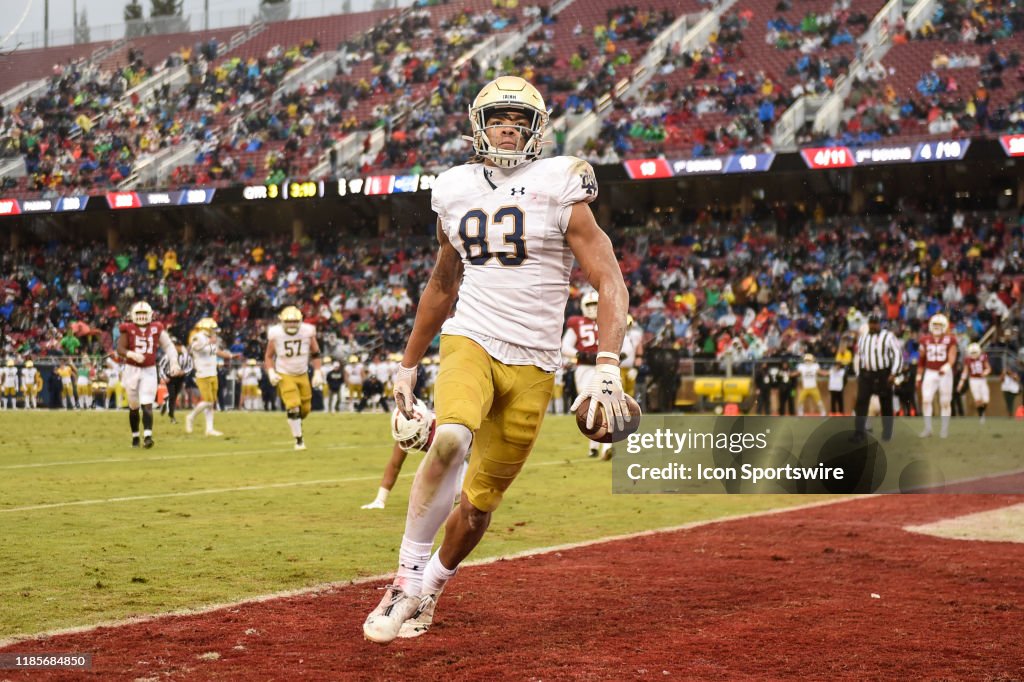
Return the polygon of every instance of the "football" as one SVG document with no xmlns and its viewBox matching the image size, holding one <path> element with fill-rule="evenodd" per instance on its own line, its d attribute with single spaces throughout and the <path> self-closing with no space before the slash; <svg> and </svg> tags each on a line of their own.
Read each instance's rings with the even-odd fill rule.
<svg viewBox="0 0 1024 682">
<path fill-rule="evenodd" d="M 603 443 L 611 443 L 623 440 L 639 428 L 641 417 L 641 409 L 633 397 L 626 395 L 626 400 L 629 406 L 631 417 L 630 421 L 624 423 L 624 429 L 613 433 L 608 430 L 603 409 L 599 406 L 595 413 L 593 428 L 588 430 L 586 426 L 587 414 L 590 406 L 591 398 L 586 398 L 577 409 L 575 414 L 577 425 L 581 433 L 589 439 Z"/>
</svg>

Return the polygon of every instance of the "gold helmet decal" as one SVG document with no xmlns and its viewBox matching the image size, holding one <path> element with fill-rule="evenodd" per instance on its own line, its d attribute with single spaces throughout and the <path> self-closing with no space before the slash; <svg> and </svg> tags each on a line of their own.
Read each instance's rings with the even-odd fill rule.
<svg viewBox="0 0 1024 682">
<path fill-rule="evenodd" d="M 542 149 L 544 132 L 548 121 L 548 114 L 543 98 L 537 89 L 524 79 L 516 76 L 501 76 L 485 85 L 475 98 L 469 110 L 472 132 L 472 136 L 465 138 L 473 144 L 475 153 L 488 159 L 499 167 L 510 168 L 538 157 Z M 528 122 L 520 127 L 524 142 L 521 150 L 502 149 L 493 145 L 487 135 L 488 119 L 495 114 L 507 110 L 524 113 Z"/>
<path fill-rule="evenodd" d="M 288 306 L 282 310 L 279 315 L 279 319 L 286 333 L 291 334 L 297 333 L 303 321 L 303 316 L 300 310 L 295 306 Z"/>
</svg>

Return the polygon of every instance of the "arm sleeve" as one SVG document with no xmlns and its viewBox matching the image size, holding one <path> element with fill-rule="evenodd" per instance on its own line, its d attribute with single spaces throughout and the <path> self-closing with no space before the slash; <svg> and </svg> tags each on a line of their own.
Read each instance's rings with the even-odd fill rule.
<svg viewBox="0 0 1024 682">
<path fill-rule="evenodd" d="M 177 351 L 166 330 L 162 330 L 159 337 L 159 344 L 165 355 L 168 361 L 171 371 L 180 371 L 177 360 Z"/>
</svg>

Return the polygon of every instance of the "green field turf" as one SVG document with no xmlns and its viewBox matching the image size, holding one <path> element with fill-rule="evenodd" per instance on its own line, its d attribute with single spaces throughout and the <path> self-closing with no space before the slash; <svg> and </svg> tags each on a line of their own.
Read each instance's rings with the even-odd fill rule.
<svg viewBox="0 0 1024 682">
<path fill-rule="evenodd" d="M 306 422 L 307 452 L 294 452 L 283 413 L 218 413 L 216 427 L 228 435 L 219 439 L 185 435 L 182 426 L 157 418 L 154 450 L 131 450 L 126 412 L 7 412 L 0 414 L 0 638 L 230 601 L 393 571 L 402 530 L 409 486 L 420 455 L 411 456 L 385 511 L 363 511 L 359 507 L 373 498 L 391 448 L 386 415 L 312 415 Z M 612 495 L 610 463 L 585 458 L 586 447 L 569 417 L 549 417 L 531 460 L 495 515 L 490 531 L 471 558 L 476 559 L 809 502 L 814 497 L 757 495 Z M 972 464 L 1000 452 L 1019 451 L 1020 422 L 991 419 L 981 439 L 974 420 L 956 420 L 951 439 L 928 441 L 928 450 L 947 452 L 969 476 Z"/>
<path fill-rule="evenodd" d="M 420 455 L 410 458 L 385 510 L 367 511 L 358 508 L 373 498 L 391 448 L 386 415 L 313 415 L 306 422 L 307 451 L 295 453 L 283 414 L 218 413 L 216 427 L 228 435 L 219 439 L 185 434 L 182 426 L 157 417 L 154 449 L 131 450 L 126 412 L 3 412 L 0 431 L 0 637 L 193 607 L 393 571 L 403 526 L 408 489 Z M 729 496 L 611 495 L 610 464 L 587 459 L 584 444 L 569 417 L 547 418 L 537 449 L 495 518 L 473 559 L 811 501 L 807 497 Z"/>
</svg>

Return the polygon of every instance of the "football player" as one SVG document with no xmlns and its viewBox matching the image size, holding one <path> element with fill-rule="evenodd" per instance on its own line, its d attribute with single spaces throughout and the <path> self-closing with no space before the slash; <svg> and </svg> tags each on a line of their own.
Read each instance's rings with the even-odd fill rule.
<svg viewBox="0 0 1024 682">
<path fill-rule="evenodd" d="M 242 403 L 243 409 L 258 411 L 262 409 L 259 383 L 262 376 L 262 371 L 256 359 L 249 359 L 246 364 L 240 371 L 240 378 L 242 389 Z"/>
<path fill-rule="evenodd" d="M 932 316 L 929 321 L 927 334 L 922 336 L 919 344 L 920 360 L 916 383 L 920 389 L 922 398 L 921 411 L 924 418 L 924 428 L 920 435 L 923 439 L 932 435 L 933 402 L 937 391 L 939 395 L 941 422 L 940 438 L 947 438 L 952 409 L 951 405 L 953 389 L 953 368 L 957 355 L 957 343 L 953 334 L 949 333 L 949 320 L 941 313 Z"/>
<path fill-rule="evenodd" d="M 808 353 L 803 356 L 803 361 L 796 366 L 796 372 L 799 377 L 800 383 L 797 394 L 797 403 L 796 408 L 798 416 L 804 416 L 805 404 L 808 399 L 812 400 L 817 405 L 819 412 L 822 416 L 828 416 L 818 386 L 818 377 L 827 375 L 817 362 L 813 354 Z"/>
<path fill-rule="evenodd" d="M 355 406 L 362 398 L 362 388 L 364 380 L 365 368 L 358 355 L 352 354 L 349 358 L 344 368 L 345 382 L 349 398 L 349 411 L 355 411 Z"/>
<path fill-rule="evenodd" d="M 14 359 L 8 359 L 2 369 L 0 369 L 0 377 L 2 377 L 2 397 L 0 397 L 0 409 L 8 410 L 8 401 L 12 410 L 17 408 L 17 396 L 19 385 L 19 370 Z"/>
<path fill-rule="evenodd" d="M 196 384 L 200 394 L 200 401 L 186 417 L 185 424 L 185 431 L 190 434 L 193 432 L 195 419 L 201 413 L 205 413 L 205 436 L 218 437 L 224 435 L 214 428 L 214 410 L 216 405 L 219 386 L 217 370 L 217 358 L 231 359 L 235 356 L 228 351 L 221 349 L 217 331 L 219 327 L 212 317 L 204 317 L 198 321 L 189 336 L 188 349 L 194 363 Z"/>
<path fill-rule="evenodd" d="M 125 368 L 122 374 L 122 384 L 125 390 L 129 408 L 129 421 L 132 434 L 132 448 L 140 447 L 140 408 L 142 427 L 142 447 L 151 448 L 155 444 L 152 437 L 153 419 L 152 407 L 156 396 L 158 383 L 156 350 L 158 345 L 163 352 L 171 357 L 171 375 L 176 376 L 181 373 L 173 343 L 163 324 L 154 320 L 151 306 L 146 301 L 139 301 L 133 305 L 129 313 L 129 321 L 120 324 L 120 335 L 117 342 L 117 355 L 124 360 Z"/>
<path fill-rule="evenodd" d="M 78 409 L 91 409 L 93 401 L 92 382 L 94 374 L 94 369 L 91 360 L 87 354 L 83 353 L 77 368 L 77 374 L 76 387 L 78 398 Z"/>
<path fill-rule="evenodd" d="M 35 409 L 38 407 L 37 398 L 43 387 L 43 381 L 41 373 L 35 368 L 32 360 L 27 360 L 21 370 L 21 384 L 24 395 L 26 409 Z"/>
<path fill-rule="evenodd" d="M 264 366 L 271 384 L 276 387 L 278 394 L 284 405 L 289 426 L 295 441 L 294 450 L 305 450 L 302 429 L 302 421 L 310 413 L 312 401 L 312 388 L 321 388 L 324 382 L 319 346 L 316 337 L 316 327 L 303 321 L 302 312 L 296 306 L 288 306 L 279 313 L 279 323 L 268 328 L 268 344 L 266 349 Z M 312 385 L 308 374 L 310 363 L 313 368 Z"/>
<path fill-rule="evenodd" d="M 966 351 L 967 360 L 965 364 L 965 370 L 962 374 L 958 391 L 962 391 L 965 381 L 969 380 L 969 386 L 975 406 L 978 412 L 980 423 L 985 423 L 985 412 L 990 399 L 990 394 L 987 377 L 993 373 L 987 354 L 983 352 L 980 344 L 975 342 L 968 345 Z"/>
<path fill-rule="evenodd" d="M 74 409 L 76 405 L 73 378 L 76 372 L 74 364 L 63 359 L 55 372 L 60 379 L 61 383 L 61 398 L 64 409 Z"/>
<path fill-rule="evenodd" d="M 553 373 L 561 364 L 560 336 L 574 257 L 600 297 L 597 321 L 602 331 L 593 382 L 581 388 L 573 409 L 591 397 L 590 425 L 600 405 L 612 429 L 621 430 L 629 416 L 618 367 L 629 297 L 609 238 L 599 227 L 588 204 L 596 198 L 598 189 L 592 167 L 582 159 L 562 156 L 540 159 L 548 115 L 541 93 L 521 77 L 502 76 L 484 86 L 469 108 L 475 159 L 438 175 L 432 190 L 432 206 L 437 214 L 438 259 L 423 292 L 394 385 L 395 403 L 406 417 L 412 417 L 414 384 L 421 358 L 440 331 L 440 369 L 434 387 L 437 426 L 435 437 L 413 483 L 395 580 L 362 625 L 365 638 L 383 644 L 396 638 L 408 620 L 410 636 L 428 631 L 440 591 L 484 535 L 493 513 L 524 464 L 536 441 L 553 388 Z M 458 506 L 452 511 L 449 494 L 472 444 L 474 449 Z M 439 550 L 432 554 L 432 544 L 442 524 L 447 527 Z"/>
<path fill-rule="evenodd" d="M 582 314 L 569 317 L 561 344 L 562 354 L 568 363 L 575 364 L 574 375 L 576 387 L 584 387 L 590 384 L 596 372 L 596 355 L 598 351 L 598 331 L 597 320 L 599 296 L 598 292 L 590 290 L 581 297 L 580 306 Z M 603 444 L 596 441 L 589 441 L 588 457 L 596 458 L 601 455 L 603 459 L 608 459 L 612 448 L 611 444 Z"/>
</svg>

